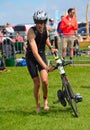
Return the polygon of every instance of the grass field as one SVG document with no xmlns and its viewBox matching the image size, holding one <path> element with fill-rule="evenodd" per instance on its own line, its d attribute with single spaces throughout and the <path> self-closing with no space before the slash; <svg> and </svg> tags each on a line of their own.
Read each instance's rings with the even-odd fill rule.
<svg viewBox="0 0 90 130">
<path fill-rule="evenodd" d="M 37 114 L 35 111 L 35 101 L 33 95 L 33 83 L 27 71 L 27 67 L 8 67 L 9 70 L 10 68 L 10 72 L 1 72 L 0 75 L 0 130 L 90 130 L 90 67 L 72 66 L 67 66 L 65 69 L 71 84 L 75 93 L 80 93 L 83 97 L 83 102 L 77 104 L 78 106 L 79 114 L 79 118 L 75 118 L 72 114 L 72 112 L 71 108 L 67 105 L 67 107 L 60 106 L 62 105 L 60 104 L 53 104 L 53 101 L 57 99 L 56 92 L 57 94 L 57 90 L 61 88 L 61 82 L 59 74 L 57 70 L 53 72 L 49 73 L 49 104 L 51 108 L 48 112 L 43 110 L 43 108 L 42 89 L 41 92 L 41 105 L 42 109 L 41 113 Z"/>
</svg>

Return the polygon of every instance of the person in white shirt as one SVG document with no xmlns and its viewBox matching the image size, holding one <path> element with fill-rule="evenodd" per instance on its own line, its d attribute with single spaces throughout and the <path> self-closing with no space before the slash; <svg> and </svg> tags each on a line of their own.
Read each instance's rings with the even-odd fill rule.
<svg viewBox="0 0 90 130">
<path fill-rule="evenodd" d="M 58 40 L 57 35 L 58 37 L 57 28 L 57 24 L 55 23 L 53 18 L 49 19 L 49 25 L 51 26 L 50 33 L 50 39 L 52 46 L 55 44 L 55 48 L 59 49 L 58 48 L 58 47 L 57 40 Z"/>
<path fill-rule="evenodd" d="M 13 37 L 14 31 L 13 27 L 9 24 L 11 23 L 7 23 L 6 26 L 6 35 L 10 37 L 11 39 Z"/>
</svg>

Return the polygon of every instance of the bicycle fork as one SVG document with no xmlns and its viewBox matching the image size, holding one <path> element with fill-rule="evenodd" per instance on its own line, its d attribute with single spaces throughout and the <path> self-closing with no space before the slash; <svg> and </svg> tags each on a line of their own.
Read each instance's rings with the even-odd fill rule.
<svg viewBox="0 0 90 130">
<path fill-rule="evenodd" d="M 65 75 L 61 75 L 62 83 L 62 90 L 66 92 L 66 88 L 67 89 L 69 93 L 71 98 L 74 98 L 74 94 L 70 86 L 69 80 L 68 79 L 66 75 L 64 74 Z M 66 97 L 66 94 L 65 95 Z"/>
</svg>

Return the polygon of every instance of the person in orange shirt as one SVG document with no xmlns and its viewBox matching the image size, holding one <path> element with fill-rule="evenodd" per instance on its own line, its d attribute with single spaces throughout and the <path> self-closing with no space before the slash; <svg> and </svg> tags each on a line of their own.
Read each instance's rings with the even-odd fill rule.
<svg viewBox="0 0 90 130">
<path fill-rule="evenodd" d="M 75 38 L 75 31 L 79 30 L 78 29 L 78 25 L 77 20 L 75 16 L 75 9 L 74 8 L 70 8 L 69 10 L 68 8 L 68 15 L 64 17 L 60 25 L 60 30 L 62 30 L 62 35 L 63 33 L 62 38 L 62 56 L 65 61 L 67 46 L 68 46 L 70 50 L 69 49 L 70 62 L 73 63 L 73 59 L 72 61 L 73 55 L 73 46 Z"/>
</svg>

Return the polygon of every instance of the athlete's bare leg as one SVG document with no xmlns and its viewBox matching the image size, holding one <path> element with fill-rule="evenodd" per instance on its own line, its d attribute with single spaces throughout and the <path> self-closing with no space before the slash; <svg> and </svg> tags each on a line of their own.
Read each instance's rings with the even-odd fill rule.
<svg viewBox="0 0 90 130">
<path fill-rule="evenodd" d="M 48 101 L 48 74 L 46 70 L 43 70 L 40 72 L 42 84 L 43 93 L 44 105 L 44 110 L 49 110 Z"/>
<path fill-rule="evenodd" d="M 34 95 L 36 103 L 36 111 L 39 112 L 40 112 L 40 81 L 39 77 L 37 77 L 33 79 L 34 85 Z"/>
</svg>

